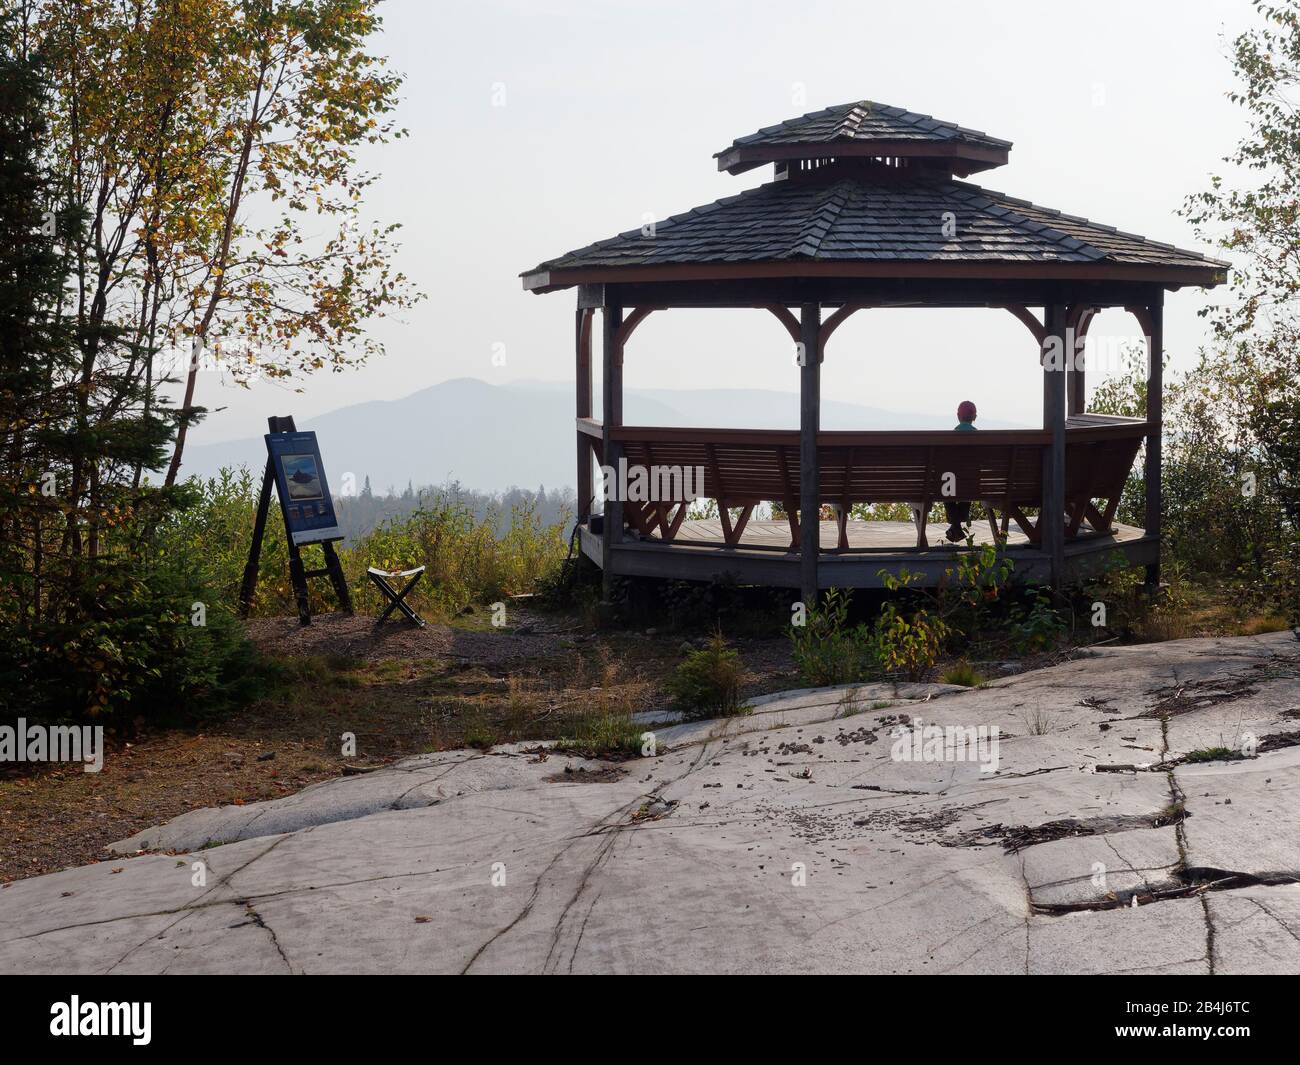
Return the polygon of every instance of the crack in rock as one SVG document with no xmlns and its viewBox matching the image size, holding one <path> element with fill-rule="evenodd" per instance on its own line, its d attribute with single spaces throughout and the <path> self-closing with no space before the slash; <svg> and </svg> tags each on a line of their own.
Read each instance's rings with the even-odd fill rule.
<svg viewBox="0 0 1300 1065">
<path fill-rule="evenodd" d="M 951 846 L 986 846 L 996 840 L 1001 840 L 1003 848 L 1009 853 L 1017 853 L 1026 848 L 1062 839 L 1100 835 L 1106 835 L 1143 829 L 1160 828 L 1180 824 L 1187 814 L 1181 804 L 1173 803 L 1164 809 L 1148 815 L 1111 815 L 1084 819 L 1068 818 L 1053 820 L 1037 826 L 995 824 L 963 833 L 945 842 Z"/>
<path fill-rule="evenodd" d="M 1171 870 L 1171 886 L 1144 891 L 1140 890 L 1112 893 L 1105 898 L 1073 903 L 1031 903 L 1035 913 L 1051 916 L 1058 916 L 1073 913 L 1119 909 L 1133 907 L 1135 898 L 1138 906 L 1175 899 L 1201 898 L 1208 893 L 1234 890 L 1256 886 L 1273 886 L 1300 883 L 1300 875 L 1295 872 L 1252 874 L 1201 867 Z M 1207 927 L 1207 957 L 1212 956 L 1214 927 L 1211 922 Z"/>
<path fill-rule="evenodd" d="M 274 930 L 268 925 L 263 917 L 249 899 L 237 900 L 244 906 L 252 923 L 267 932 L 271 942 L 291 975 L 295 974 L 295 970 L 284 951 Z"/>
</svg>

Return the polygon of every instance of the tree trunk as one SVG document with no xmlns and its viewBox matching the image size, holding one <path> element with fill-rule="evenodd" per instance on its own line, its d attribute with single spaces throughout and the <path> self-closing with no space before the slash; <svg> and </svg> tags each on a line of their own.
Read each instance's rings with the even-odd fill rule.
<svg viewBox="0 0 1300 1065">
<path fill-rule="evenodd" d="M 206 342 L 210 327 L 223 295 L 224 276 L 228 265 L 233 232 L 241 203 L 244 183 L 249 167 L 256 130 L 260 120 L 263 87 L 270 61 L 264 54 L 241 148 L 239 163 L 233 178 L 223 229 L 222 241 L 211 267 L 215 280 L 205 313 L 194 335 L 201 353 Z M 165 480 L 165 485 L 170 486 L 174 484 L 180 468 L 195 388 L 198 365 L 196 353 L 192 352 L 191 365 L 187 376 L 186 387 L 173 455 Z"/>
</svg>

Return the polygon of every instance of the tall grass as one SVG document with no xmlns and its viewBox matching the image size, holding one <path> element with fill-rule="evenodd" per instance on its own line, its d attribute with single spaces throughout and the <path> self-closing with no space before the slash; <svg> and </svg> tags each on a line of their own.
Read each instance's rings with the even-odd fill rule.
<svg viewBox="0 0 1300 1065">
<path fill-rule="evenodd" d="M 471 603 L 489 603 L 507 595 L 530 591 L 562 561 L 567 547 L 561 524 L 544 525 L 529 502 L 513 507 L 504 533 L 498 536 L 499 514 L 491 513 L 477 520 L 467 505 L 445 494 L 434 494 L 412 514 L 386 522 L 344 553 L 343 563 L 359 607 L 381 607 L 380 596 L 364 575 L 367 564 L 393 570 L 422 565 L 427 567 L 416 601 L 440 615 L 452 615 Z"/>
<path fill-rule="evenodd" d="M 433 617 L 447 618 L 472 604 L 493 602 L 511 594 L 526 593 L 555 572 L 566 554 L 564 522 L 544 523 L 528 501 L 511 507 L 507 524 L 500 512 L 491 510 L 479 518 L 453 491 L 425 492 L 417 510 L 390 519 L 338 553 L 357 609 L 370 613 L 383 608 L 381 597 L 365 574 L 369 565 L 396 571 L 424 564 L 427 573 L 408 599 L 417 609 Z M 217 602 L 235 604 L 251 541 L 260 484 L 248 470 L 223 470 L 216 478 L 189 481 L 192 504 L 170 522 L 163 535 L 169 550 L 199 560 L 205 587 Z M 295 613 L 295 605 L 288 574 L 288 553 L 282 521 L 273 503 L 263 541 L 253 614 L 267 616 Z M 303 547 L 305 566 L 316 569 L 324 563 L 319 546 Z M 313 598 L 328 594 L 325 581 L 312 581 Z"/>
</svg>

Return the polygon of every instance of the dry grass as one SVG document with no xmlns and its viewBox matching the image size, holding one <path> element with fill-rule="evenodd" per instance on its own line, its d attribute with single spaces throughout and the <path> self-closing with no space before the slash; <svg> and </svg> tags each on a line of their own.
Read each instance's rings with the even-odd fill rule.
<svg viewBox="0 0 1300 1065">
<path fill-rule="evenodd" d="M 943 683 L 968 687 L 977 687 L 985 683 L 987 678 L 967 660 L 962 659 L 943 670 L 940 675 L 940 679 Z"/>
<path fill-rule="evenodd" d="M 1040 706 L 1024 712 L 1022 717 L 1028 733 L 1035 736 L 1043 736 L 1049 734 L 1052 730 L 1054 717 Z"/>
<path fill-rule="evenodd" d="M 1179 586 L 1178 602 L 1158 606 L 1136 630 L 1135 634 L 1141 641 L 1156 642 L 1177 639 L 1222 636 L 1257 635 L 1284 630 L 1290 627 L 1283 615 L 1271 609 L 1260 609 L 1254 602 L 1255 597 L 1230 584 L 1198 585 L 1183 581 Z"/>
<path fill-rule="evenodd" d="M 848 688 L 843 693 L 838 701 L 837 718 L 844 718 L 857 715 L 867 709 L 858 688 Z"/>
<path fill-rule="evenodd" d="M 1240 622 L 1237 630 L 1239 635 L 1258 635 L 1286 630 L 1291 627 L 1285 618 L 1281 614 L 1269 613 L 1249 617 Z"/>
</svg>

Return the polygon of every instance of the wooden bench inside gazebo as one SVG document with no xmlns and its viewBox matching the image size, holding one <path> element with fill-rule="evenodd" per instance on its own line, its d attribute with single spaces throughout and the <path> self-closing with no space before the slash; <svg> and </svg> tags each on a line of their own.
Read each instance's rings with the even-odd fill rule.
<svg viewBox="0 0 1300 1065">
<path fill-rule="evenodd" d="M 878 587 L 880 570 L 903 566 L 936 582 L 963 545 L 948 545 L 925 520 L 933 504 L 958 499 L 983 505 L 985 520 L 971 532 L 977 542 L 996 542 L 1015 559 L 1017 576 L 1061 587 L 1121 554 L 1159 580 L 1163 298 L 1166 290 L 1223 283 L 1227 264 L 975 186 L 959 179 L 1007 162 L 1011 143 L 895 107 L 862 101 L 815 112 L 740 138 L 717 156 L 719 168 L 734 174 L 771 163 L 775 179 L 745 192 L 549 260 L 523 275 L 525 289 L 539 293 L 576 286 L 577 478 L 582 547 L 611 581 L 616 575 L 709 579 L 726 574 L 743 582 L 800 588 L 806 601 L 827 587 Z M 984 307 L 1009 311 L 1027 326 L 1038 349 L 1043 385 L 1043 425 L 1025 430 L 936 431 L 825 431 L 820 428 L 820 369 L 831 335 L 852 314 L 901 306 Z M 634 330 L 652 312 L 683 307 L 749 307 L 770 312 L 795 343 L 801 412 L 799 430 L 627 426 L 622 422 L 623 353 Z M 1087 412 L 1084 341 L 1095 313 L 1110 306 L 1129 310 L 1140 324 L 1148 349 L 1147 416 L 1132 420 Z M 1146 489 L 1144 527 L 1120 525 L 1115 514 L 1135 458 L 1145 444 Z M 910 508 L 911 522 L 852 520 L 856 504 L 898 504 Z M 592 336 L 598 310 L 602 337 L 602 419 L 593 419 Z M 714 501 L 716 517 L 690 517 L 702 499 Z"/>
</svg>

